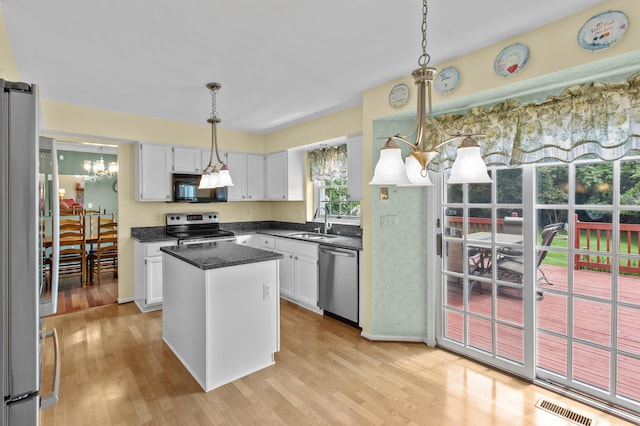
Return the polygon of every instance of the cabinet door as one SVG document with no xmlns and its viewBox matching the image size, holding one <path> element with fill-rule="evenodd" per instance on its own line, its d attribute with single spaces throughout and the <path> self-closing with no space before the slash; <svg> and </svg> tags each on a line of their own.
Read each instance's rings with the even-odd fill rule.
<svg viewBox="0 0 640 426">
<path fill-rule="evenodd" d="M 175 146 L 173 149 L 173 172 L 180 173 L 191 173 L 198 174 L 202 172 L 201 166 L 202 162 L 201 153 L 201 148 L 192 148 Z"/>
<path fill-rule="evenodd" d="M 145 258 L 145 270 L 146 297 L 145 304 L 149 305 L 163 302 L 162 301 L 162 256 Z"/>
<path fill-rule="evenodd" d="M 317 258 L 306 256 L 296 255 L 295 258 L 296 263 L 295 268 L 295 281 L 296 285 L 295 292 L 295 299 L 300 303 L 313 308 L 317 308 L 318 300 L 318 269 Z"/>
<path fill-rule="evenodd" d="M 171 176 L 172 154 L 171 146 L 145 143 L 140 143 L 136 151 L 136 164 L 137 168 L 136 181 L 136 199 L 139 201 L 171 201 Z"/>
<path fill-rule="evenodd" d="M 361 201 L 363 197 L 363 180 L 362 176 L 363 172 L 362 161 L 362 136 L 360 135 L 356 137 L 350 137 L 347 142 L 348 158 L 348 183 L 349 201 Z"/>
<path fill-rule="evenodd" d="M 247 198 L 253 200 L 263 200 L 265 197 L 265 157 L 261 154 L 247 154 L 247 177 L 246 181 L 247 185 Z"/>
<path fill-rule="evenodd" d="M 228 201 L 241 201 L 247 199 L 247 154 L 239 152 L 227 152 L 227 164 L 234 186 L 227 187 Z"/>
<path fill-rule="evenodd" d="M 285 150 L 281 152 L 271 153 L 266 156 L 266 198 L 272 200 L 286 200 L 287 196 L 286 189 L 287 191 L 287 154 Z"/>
<path fill-rule="evenodd" d="M 295 291 L 295 281 L 296 277 L 295 272 L 295 257 L 293 253 L 284 251 L 279 251 L 279 253 L 283 255 L 283 259 L 280 259 L 279 264 L 280 290 L 280 295 L 291 300 L 295 300 L 296 296 Z"/>
</svg>

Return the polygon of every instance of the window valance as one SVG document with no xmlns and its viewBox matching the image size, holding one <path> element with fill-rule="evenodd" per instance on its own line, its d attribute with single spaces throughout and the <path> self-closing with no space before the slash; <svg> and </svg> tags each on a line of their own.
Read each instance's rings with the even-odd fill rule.
<svg viewBox="0 0 640 426">
<path fill-rule="evenodd" d="M 311 177 L 311 181 L 320 180 L 324 180 L 343 179 L 347 178 L 347 145 L 344 144 L 335 146 L 313 150 L 308 152 L 308 157 L 310 165 Z"/>
<path fill-rule="evenodd" d="M 437 118 L 438 125 L 449 134 L 482 134 L 486 136 L 477 138 L 487 164 L 510 165 L 532 163 L 547 159 L 569 162 L 588 155 L 611 161 L 635 151 L 640 152 L 640 73 L 623 82 L 615 83 L 590 83 L 568 87 L 561 95 L 549 97 L 542 103 L 521 104 L 516 100 L 511 99 L 490 107 L 477 107 L 470 110 L 464 115 L 447 114 Z M 442 147 L 440 153 L 431 163 L 430 168 L 441 171 L 450 167 L 455 158 L 457 143 L 451 143 Z M 435 146 L 442 142 L 436 132 L 429 132 L 433 139 L 431 143 Z"/>
</svg>

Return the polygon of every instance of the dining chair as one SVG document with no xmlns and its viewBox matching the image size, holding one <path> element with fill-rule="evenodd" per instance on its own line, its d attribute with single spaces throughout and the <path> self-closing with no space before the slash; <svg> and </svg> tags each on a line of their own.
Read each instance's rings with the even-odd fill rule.
<svg viewBox="0 0 640 426">
<path fill-rule="evenodd" d="M 464 273 L 466 266 L 468 273 L 470 277 L 480 270 L 477 253 L 474 251 L 465 256 L 463 252 L 463 243 L 453 240 L 448 240 L 446 243 L 446 270 L 451 272 Z M 461 238 L 462 236 L 461 230 L 456 228 L 448 228 L 446 231 L 447 235 L 457 238 Z M 474 280 L 469 279 L 469 297 L 471 294 L 476 283 L 482 295 L 483 291 L 481 284 Z M 461 278 L 457 278 L 457 283 L 462 284 Z"/>
<path fill-rule="evenodd" d="M 77 217 L 60 219 L 59 230 L 60 245 L 59 254 L 59 278 L 79 276 L 83 286 L 86 282 L 86 251 L 85 228 L 83 216 L 81 215 Z"/>
<path fill-rule="evenodd" d="M 522 284 L 524 273 L 524 260 L 522 255 L 517 256 L 513 256 L 503 253 L 498 261 L 497 267 L 498 269 L 498 277 L 501 279 L 505 278 L 513 282 Z M 544 226 L 541 236 L 541 245 L 547 247 L 551 245 L 556 235 L 563 227 L 564 223 L 557 223 Z M 544 279 L 549 285 L 553 285 L 548 279 L 540 266 L 547 255 L 548 249 L 542 249 L 537 252 L 536 266 L 537 270 L 543 276 L 536 281 L 538 282 Z M 542 290 L 537 290 L 537 296 L 538 300 L 542 300 L 543 294 Z M 500 294 L 508 295 L 504 291 Z M 500 291 L 501 287 L 497 289 Z"/>
<path fill-rule="evenodd" d="M 104 272 L 113 272 L 115 277 L 117 277 L 118 267 L 118 242 L 117 223 L 115 220 L 100 216 L 98 216 L 97 237 L 95 244 L 95 249 L 91 251 L 88 258 L 89 270 L 89 280 L 93 282 L 93 275 L 96 274 L 98 285 L 101 285 L 101 277 Z"/>
</svg>

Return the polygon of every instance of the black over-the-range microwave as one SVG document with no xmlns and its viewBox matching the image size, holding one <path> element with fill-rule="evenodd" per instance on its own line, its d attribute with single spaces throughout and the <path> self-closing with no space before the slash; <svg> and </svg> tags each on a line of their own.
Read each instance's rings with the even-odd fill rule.
<svg viewBox="0 0 640 426">
<path fill-rule="evenodd" d="M 227 188 L 223 187 L 210 189 L 199 189 L 198 187 L 201 179 L 201 175 L 183 174 L 172 174 L 172 190 L 173 202 L 207 203 L 216 202 L 227 202 Z"/>
</svg>

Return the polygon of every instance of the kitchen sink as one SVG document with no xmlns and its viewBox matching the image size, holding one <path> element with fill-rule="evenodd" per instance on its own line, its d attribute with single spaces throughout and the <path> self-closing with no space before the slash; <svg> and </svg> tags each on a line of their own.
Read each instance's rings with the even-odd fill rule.
<svg viewBox="0 0 640 426">
<path fill-rule="evenodd" d="M 337 238 L 339 236 L 333 235 L 323 234 L 307 232 L 297 232 L 299 233 L 295 233 L 287 234 L 288 236 L 298 238 L 315 241 Z"/>
</svg>

